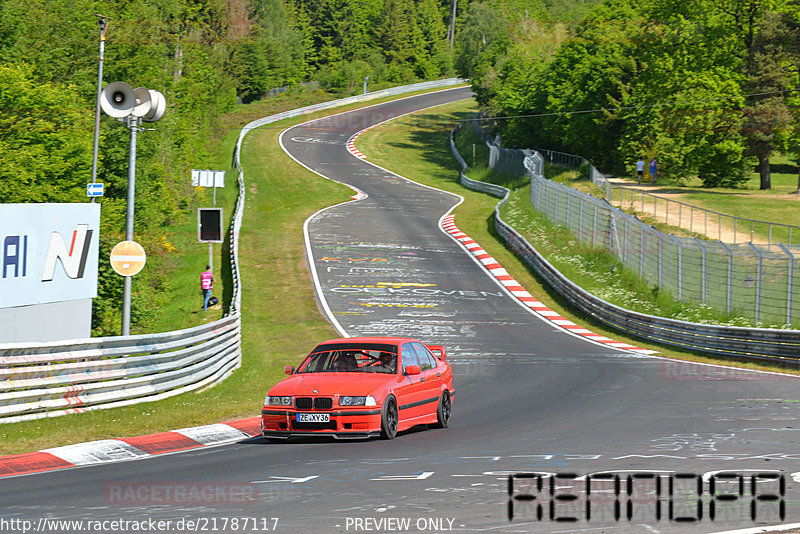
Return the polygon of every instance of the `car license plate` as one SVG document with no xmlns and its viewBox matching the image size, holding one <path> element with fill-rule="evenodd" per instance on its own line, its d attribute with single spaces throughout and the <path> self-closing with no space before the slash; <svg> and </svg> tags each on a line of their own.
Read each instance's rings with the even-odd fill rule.
<svg viewBox="0 0 800 534">
<path fill-rule="evenodd" d="M 330 415 L 327 413 L 297 413 L 297 422 L 302 423 L 322 423 L 330 421 Z"/>
</svg>

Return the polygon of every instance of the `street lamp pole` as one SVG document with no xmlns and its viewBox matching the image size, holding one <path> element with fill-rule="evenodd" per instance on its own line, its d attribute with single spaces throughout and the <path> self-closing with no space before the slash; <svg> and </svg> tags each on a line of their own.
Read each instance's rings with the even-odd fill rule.
<svg viewBox="0 0 800 534">
<path fill-rule="evenodd" d="M 136 161 L 136 156 L 137 134 L 140 124 L 140 117 L 131 115 L 126 118 L 130 133 L 127 203 L 126 208 L 126 241 L 133 241 L 134 231 L 134 213 L 135 191 Z M 132 276 L 125 276 L 123 282 L 123 298 L 122 321 L 121 335 L 126 336 L 130 334 L 130 323 Z"/>
<path fill-rule="evenodd" d="M 96 184 L 98 162 L 99 140 L 101 105 L 102 84 L 103 76 L 104 51 L 105 47 L 105 36 L 108 24 L 109 18 L 102 15 L 97 15 L 100 32 L 99 58 L 98 73 L 97 94 L 95 120 L 93 159 L 91 182 Z M 95 203 L 95 197 L 91 197 L 91 202 Z"/>
<path fill-rule="evenodd" d="M 110 116 L 119 119 L 125 119 L 130 132 L 130 140 L 128 178 L 128 187 L 126 217 L 126 241 L 133 242 L 135 195 L 136 153 L 137 134 L 142 120 L 149 122 L 157 122 L 163 115 L 166 108 L 166 101 L 160 92 L 139 87 L 134 90 L 126 83 L 117 81 L 110 84 L 103 90 L 100 101 L 103 111 Z M 121 333 L 124 336 L 130 335 L 131 278 L 138 270 L 129 274 L 126 269 L 120 270 L 115 267 L 115 271 L 123 277 L 123 303 Z M 139 261 L 140 257 L 124 258 L 134 262 Z M 143 251 L 139 245 L 134 243 L 142 253 L 141 260 L 143 265 Z M 116 265 L 112 258 L 112 266 Z"/>
</svg>

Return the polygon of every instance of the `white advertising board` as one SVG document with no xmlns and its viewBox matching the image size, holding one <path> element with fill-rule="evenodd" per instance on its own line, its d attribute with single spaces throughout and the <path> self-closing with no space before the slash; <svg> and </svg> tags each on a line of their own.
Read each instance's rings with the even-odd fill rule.
<svg viewBox="0 0 800 534">
<path fill-rule="evenodd" d="M 100 204 L 79 203 L 73 204 L 0 204 L 0 308 L 5 308 L 91 298 L 97 297 L 100 208 Z"/>
</svg>

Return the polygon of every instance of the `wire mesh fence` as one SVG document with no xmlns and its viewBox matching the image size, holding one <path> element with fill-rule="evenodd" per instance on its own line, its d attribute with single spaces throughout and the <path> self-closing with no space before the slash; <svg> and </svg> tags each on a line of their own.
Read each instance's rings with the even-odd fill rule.
<svg viewBox="0 0 800 534">
<path fill-rule="evenodd" d="M 606 195 L 610 203 L 621 208 L 650 215 L 667 224 L 723 241 L 736 244 L 748 242 L 770 244 L 782 243 L 787 245 L 800 244 L 800 227 L 786 224 L 755 220 L 726 214 L 690 205 L 683 202 L 650 193 L 637 188 L 622 186 L 607 182 Z"/>
<path fill-rule="evenodd" d="M 506 167 L 517 166 L 503 170 L 509 174 L 527 173 L 530 177 L 530 203 L 553 222 L 566 226 L 584 244 L 604 248 L 618 257 L 622 265 L 635 272 L 652 287 L 669 293 L 678 301 L 709 307 L 724 315 L 745 317 L 756 324 L 783 327 L 800 326 L 800 277 L 795 266 L 800 256 L 800 245 L 790 243 L 790 228 L 783 224 L 787 240 L 785 244 L 773 241 L 757 244 L 752 241 L 730 243 L 677 236 L 661 232 L 619 209 L 607 200 L 598 198 L 544 178 L 543 162 L 572 167 L 587 165 L 590 179 L 608 193 L 607 198 L 613 199 L 611 183 L 586 160 L 577 156 L 551 151 L 536 151 L 520 160 L 518 149 L 509 154 L 494 140 L 485 138 L 490 150 L 498 153 L 496 160 Z M 772 228 L 769 236 L 779 235 L 779 231 Z"/>
</svg>

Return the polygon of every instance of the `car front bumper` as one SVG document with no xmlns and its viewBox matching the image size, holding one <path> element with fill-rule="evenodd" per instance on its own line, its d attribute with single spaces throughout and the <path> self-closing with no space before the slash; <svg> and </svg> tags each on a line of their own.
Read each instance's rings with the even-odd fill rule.
<svg viewBox="0 0 800 534">
<path fill-rule="evenodd" d="M 372 407 L 361 409 L 348 408 L 344 410 L 316 411 L 300 411 L 300 413 L 328 413 L 330 421 L 326 422 L 314 423 L 297 423 L 297 417 L 298 410 L 267 406 L 262 409 L 261 421 L 262 433 L 265 437 L 281 439 L 296 436 L 327 436 L 339 439 L 350 439 L 367 438 L 379 434 L 381 429 L 381 409 Z"/>
</svg>

